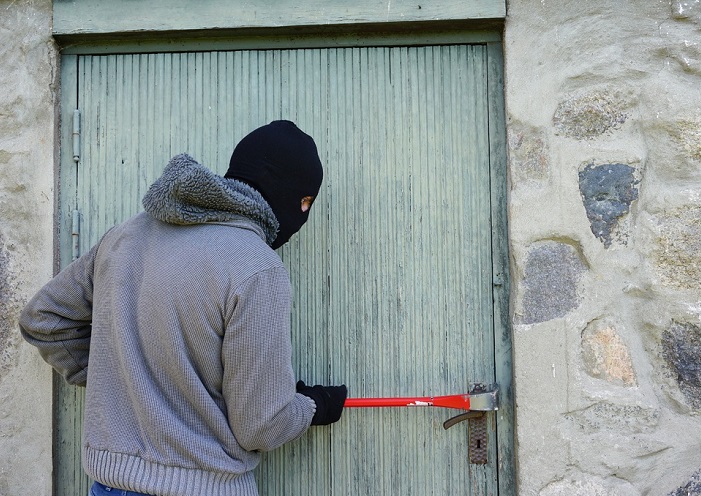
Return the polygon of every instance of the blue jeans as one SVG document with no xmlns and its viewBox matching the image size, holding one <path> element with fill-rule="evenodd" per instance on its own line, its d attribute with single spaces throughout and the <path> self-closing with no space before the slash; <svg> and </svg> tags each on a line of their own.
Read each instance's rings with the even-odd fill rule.
<svg viewBox="0 0 701 496">
<path fill-rule="evenodd" d="M 89 496 L 152 496 L 142 493 L 113 488 L 104 485 L 98 482 L 94 482 L 89 492 Z"/>
</svg>

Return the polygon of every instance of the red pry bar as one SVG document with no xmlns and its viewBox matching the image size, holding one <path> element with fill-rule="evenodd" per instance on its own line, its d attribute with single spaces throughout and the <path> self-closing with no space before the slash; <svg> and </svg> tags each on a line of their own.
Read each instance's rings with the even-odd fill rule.
<svg viewBox="0 0 701 496">
<path fill-rule="evenodd" d="M 406 407 L 429 406 L 466 410 L 470 410 L 470 394 L 459 394 L 457 395 L 418 397 L 399 397 L 377 398 L 346 398 L 344 407 Z"/>
</svg>

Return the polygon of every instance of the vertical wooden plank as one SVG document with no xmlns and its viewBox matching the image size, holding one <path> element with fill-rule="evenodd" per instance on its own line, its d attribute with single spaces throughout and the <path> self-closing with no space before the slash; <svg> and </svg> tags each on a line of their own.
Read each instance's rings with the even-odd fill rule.
<svg viewBox="0 0 701 496">
<path fill-rule="evenodd" d="M 482 289 L 482 297 L 476 302 L 475 319 L 476 326 L 471 330 L 482 353 L 491 355 L 489 360 L 473 360 L 474 382 L 494 382 L 493 345 L 493 333 L 489 331 L 493 327 L 491 230 L 490 212 L 491 200 L 489 161 L 489 137 L 487 132 L 489 124 L 489 110 L 487 98 L 487 83 L 486 79 L 487 63 L 486 50 L 482 44 L 477 51 L 477 46 L 470 46 L 469 50 L 476 66 L 471 75 L 476 93 L 484 104 L 477 107 L 473 122 L 470 130 L 479 144 L 471 158 L 475 163 L 479 163 L 484 187 L 480 189 L 480 194 L 473 197 L 474 211 L 480 214 L 475 216 L 480 227 L 470 251 L 477 253 L 482 261 L 475 269 L 476 284 Z M 497 481 L 496 464 L 496 445 L 494 436 L 489 436 L 488 458 L 493 462 L 489 465 L 470 465 L 474 484 L 481 484 L 485 493 L 491 492 Z M 493 428 L 493 417 L 488 417 L 489 428 Z"/>
<path fill-rule="evenodd" d="M 157 148 L 156 144 L 158 135 L 157 130 L 162 124 L 164 116 L 155 114 L 156 103 L 162 100 L 163 94 L 158 91 L 155 84 L 155 73 L 157 54 L 145 54 L 140 57 L 140 77 L 138 83 L 140 88 L 139 97 L 139 118 L 138 127 L 139 131 L 138 158 L 132 169 L 124 168 L 119 162 L 107 163 L 106 166 L 115 168 L 122 183 L 129 185 L 127 191 L 130 209 L 123 209 L 112 222 L 117 223 L 127 219 L 141 210 L 141 198 L 143 191 L 140 187 L 139 180 L 143 170 L 152 170 L 156 172 L 163 168 L 165 156 L 157 157 L 152 154 Z M 155 173 L 150 177 L 154 179 L 160 174 Z M 119 84 L 119 80 L 112 83 Z"/>
<path fill-rule="evenodd" d="M 297 375 L 308 383 L 328 383 L 328 359 L 325 335 L 329 328 L 325 310 L 311 294 L 323 300 L 327 285 L 325 264 L 326 258 L 326 246 L 323 241 L 326 236 L 327 225 L 325 221 L 326 199 L 322 191 L 314 204 L 310 219 L 300 234 L 294 236 L 289 243 L 278 251 L 292 275 L 291 279 L 293 291 L 292 337 L 295 344 L 293 359 Z M 310 106 L 290 88 L 302 87 L 309 95 L 320 94 L 320 82 L 300 73 L 314 70 L 311 64 L 321 59 L 313 50 L 302 56 L 291 51 L 273 51 L 266 54 L 259 54 L 256 71 L 258 84 L 253 80 L 250 85 L 265 89 L 265 94 L 256 96 L 254 102 L 266 101 L 258 110 L 258 122 L 251 123 L 250 129 L 273 119 L 292 119 L 306 132 L 314 136 L 322 161 L 327 164 L 325 143 L 321 133 L 315 132 L 320 126 L 314 127 L 313 110 L 324 106 L 324 95 L 320 97 Z M 329 428 L 318 427 L 313 429 L 300 439 L 266 455 L 257 472 L 261 494 L 329 494 Z M 279 477 L 284 472 L 287 476 Z"/>
<path fill-rule="evenodd" d="M 59 267 L 63 268 L 70 263 L 72 242 L 71 235 L 72 212 L 76 205 L 76 165 L 73 159 L 73 113 L 78 107 L 78 56 L 72 55 L 61 56 L 60 131 L 61 145 L 59 163 L 59 190 L 57 210 L 58 214 L 57 234 L 59 238 Z"/>
<path fill-rule="evenodd" d="M 501 406 L 497 416 L 499 495 L 506 496 L 516 494 L 514 443 L 514 400 L 512 382 L 512 344 L 509 305 L 510 283 L 507 213 L 508 199 L 506 129 L 504 102 L 504 86 L 503 75 L 504 65 L 502 47 L 501 43 L 487 43 L 489 61 L 488 72 L 490 116 L 490 150 L 492 193 L 492 246 L 493 260 L 495 357 L 496 379 L 501 388 Z"/>
<path fill-rule="evenodd" d="M 60 105 L 61 121 L 60 183 L 58 213 L 58 237 L 60 268 L 64 268 L 71 262 L 72 244 L 71 228 L 73 211 L 76 207 L 76 194 L 77 168 L 73 158 L 73 111 L 78 108 L 79 57 L 70 55 L 61 57 L 61 101 Z M 54 401 L 54 428 L 53 451 L 54 468 L 53 479 L 54 493 L 58 496 L 66 496 L 78 494 L 82 469 L 80 463 L 80 441 L 79 414 L 75 406 L 80 403 L 81 391 L 77 388 L 66 384 L 62 377 L 54 373 L 53 379 Z"/>
</svg>

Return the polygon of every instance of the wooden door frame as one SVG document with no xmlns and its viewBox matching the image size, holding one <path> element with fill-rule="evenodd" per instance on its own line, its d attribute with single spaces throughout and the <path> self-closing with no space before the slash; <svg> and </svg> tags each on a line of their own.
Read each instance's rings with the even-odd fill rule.
<svg viewBox="0 0 701 496">
<path fill-rule="evenodd" d="M 497 467 L 499 495 L 516 494 L 514 443 L 514 412 L 512 378 L 512 348 L 509 301 L 510 301 L 507 211 L 507 163 L 503 73 L 504 69 L 501 30 L 490 26 L 484 29 L 468 29 L 464 23 L 451 23 L 449 27 L 436 23 L 426 26 L 417 34 L 416 29 L 389 32 L 369 31 L 363 36 L 352 30 L 333 36 L 323 33 L 297 33 L 292 39 L 289 34 L 274 33 L 267 38 L 264 32 L 244 33 L 234 38 L 203 38 L 145 42 L 137 41 L 93 40 L 78 44 L 69 44 L 63 47 L 61 59 L 61 89 L 59 106 L 61 118 L 58 181 L 56 237 L 56 271 L 71 261 L 73 208 L 76 204 L 76 163 L 73 159 L 73 123 L 70 117 L 78 106 L 78 58 L 80 54 L 139 53 L 216 50 L 290 49 L 368 46 L 400 46 L 466 44 L 484 44 L 487 49 L 487 61 L 491 198 L 491 228 L 494 322 L 494 350 L 495 376 L 501 390 L 500 395 L 501 405 L 497 415 Z M 54 465 L 62 446 L 72 442 L 63 435 L 61 425 L 66 421 L 60 417 L 75 399 L 59 397 L 60 377 L 54 376 Z M 71 423 L 82 422 L 82 414 L 72 413 Z M 57 489 L 59 472 L 54 469 L 54 494 Z"/>
</svg>

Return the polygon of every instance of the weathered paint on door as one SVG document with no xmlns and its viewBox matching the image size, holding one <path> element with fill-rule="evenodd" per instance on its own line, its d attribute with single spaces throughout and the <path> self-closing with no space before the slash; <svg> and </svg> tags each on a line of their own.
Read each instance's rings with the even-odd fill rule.
<svg viewBox="0 0 701 496">
<path fill-rule="evenodd" d="M 504 182 L 499 151 L 502 131 L 494 128 L 500 120 L 499 49 L 493 44 L 447 46 L 264 50 L 89 56 L 66 56 L 62 84 L 71 91 L 63 102 L 64 122 L 76 107 L 81 111 L 81 147 L 77 170 L 66 145 L 62 160 L 62 218 L 77 209 L 81 216 L 80 249 L 85 252 L 110 227 L 139 211 L 141 197 L 172 155 L 185 151 L 216 172 L 225 172 L 233 146 L 247 132 L 274 119 L 291 119 L 316 139 L 325 168 L 325 181 L 309 222 L 280 253 L 291 274 L 295 296 L 292 320 L 295 369 L 307 383 L 347 383 L 351 396 L 437 395 L 466 392 L 469 383 L 504 381 L 510 364 L 498 357 L 505 353 L 497 292 L 502 291 L 503 259 L 494 238 L 505 234 L 500 212 Z M 467 423 L 445 432 L 441 425 L 455 410 L 406 409 L 347 409 L 339 424 L 311 429 L 303 438 L 265 456 L 257 475 L 262 495 L 452 494 L 484 495 L 511 492 L 510 415 L 489 416 L 489 464 L 472 466 L 467 460 Z M 77 475 L 81 394 L 61 384 L 58 405 L 57 494 L 86 494 L 88 481 Z"/>
</svg>

